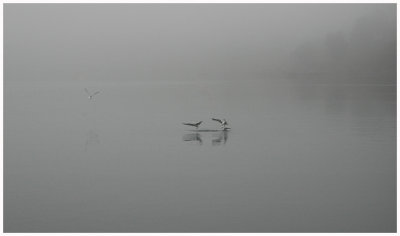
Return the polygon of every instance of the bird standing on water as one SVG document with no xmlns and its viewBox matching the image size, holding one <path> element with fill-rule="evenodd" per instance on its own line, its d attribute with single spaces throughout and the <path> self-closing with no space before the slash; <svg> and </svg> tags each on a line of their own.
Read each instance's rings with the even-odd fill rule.
<svg viewBox="0 0 400 236">
<path fill-rule="evenodd" d="M 192 126 L 196 127 L 197 130 L 199 126 L 202 122 L 201 120 L 200 122 L 196 123 L 182 123 L 182 124 L 190 126 Z"/>
</svg>

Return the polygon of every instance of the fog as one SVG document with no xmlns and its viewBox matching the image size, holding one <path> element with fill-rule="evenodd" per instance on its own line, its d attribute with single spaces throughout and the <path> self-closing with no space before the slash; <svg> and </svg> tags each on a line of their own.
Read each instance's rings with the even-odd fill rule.
<svg viewBox="0 0 400 236">
<path fill-rule="evenodd" d="M 4 4 L 4 232 L 396 232 L 396 4 Z M 227 119 L 226 128 L 211 118 Z M 203 121 L 198 128 L 182 124 Z"/>
<path fill-rule="evenodd" d="M 396 4 L 188 4 L 165 5 L 161 4 L 130 4 L 96 5 L 82 4 L 78 5 L 18 4 L 5 4 L 4 49 L 6 61 L 5 68 L 9 83 L 32 83 L 94 80 L 103 82 L 126 81 L 173 80 L 184 81 L 270 79 L 279 76 L 294 80 L 299 77 L 308 77 L 317 75 L 322 80 L 335 80 L 331 74 L 351 76 L 358 82 L 395 83 Z"/>
<path fill-rule="evenodd" d="M 323 39 L 316 39 L 308 41 L 297 47 L 292 54 L 292 58 L 288 66 L 289 75 L 306 80 L 310 80 L 314 82 L 324 82 L 333 83 L 337 82 L 346 83 L 377 83 L 394 84 L 396 80 L 396 16 L 394 8 L 378 8 L 373 11 L 367 13 L 357 18 L 350 29 L 335 30 L 326 34 Z"/>
</svg>

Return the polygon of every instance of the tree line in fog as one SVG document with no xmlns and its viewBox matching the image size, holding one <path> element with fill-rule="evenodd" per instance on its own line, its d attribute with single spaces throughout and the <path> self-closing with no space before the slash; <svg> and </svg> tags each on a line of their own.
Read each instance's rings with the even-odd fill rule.
<svg viewBox="0 0 400 236">
<path fill-rule="evenodd" d="M 351 30 L 345 31 L 337 31 L 327 34 L 324 38 L 304 43 L 291 52 L 289 57 L 280 67 L 280 71 L 289 79 L 302 81 L 319 82 L 329 81 L 355 83 L 359 82 L 364 83 L 395 83 L 396 79 L 396 19 L 394 15 L 379 14 L 379 12 L 374 12 L 360 18 L 354 25 Z"/>
</svg>

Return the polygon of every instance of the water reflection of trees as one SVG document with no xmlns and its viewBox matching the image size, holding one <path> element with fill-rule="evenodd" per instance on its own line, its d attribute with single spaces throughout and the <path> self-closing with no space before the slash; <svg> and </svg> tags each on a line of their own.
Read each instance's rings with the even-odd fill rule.
<svg viewBox="0 0 400 236">
<path fill-rule="evenodd" d="M 396 86 L 370 85 L 327 85 L 323 86 L 313 85 L 308 86 L 295 86 L 293 93 L 297 101 L 298 107 L 303 107 L 302 112 L 317 112 L 312 115 L 316 117 L 323 117 L 327 124 L 343 127 L 347 127 L 357 135 L 377 139 L 379 135 L 392 135 L 389 130 L 395 125 L 396 101 Z M 308 110 L 309 104 L 313 104 L 313 109 Z M 319 107 L 321 109 L 314 109 L 315 107 Z M 313 91 L 307 94 L 308 90 Z"/>
</svg>

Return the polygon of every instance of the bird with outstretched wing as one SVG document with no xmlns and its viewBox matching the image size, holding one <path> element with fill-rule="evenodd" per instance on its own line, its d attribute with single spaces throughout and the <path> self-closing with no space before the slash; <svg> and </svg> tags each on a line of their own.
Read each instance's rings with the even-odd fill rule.
<svg viewBox="0 0 400 236">
<path fill-rule="evenodd" d="M 196 127 L 197 130 L 199 126 L 202 122 L 201 120 L 200 122 L 194 123 L 181 123 L 184 125 Z"/>
<path fill-rule="evenodd" d="M 85 89 L 84 89 L 87 94 L 89 99 L 91 100 L 94 96 L 100 93 L 100 91 L 97 91 L 93 93 L 90 93 L 86 87 Z"/>
<path fill-rule="evenodd" d="M 223 129 L 224 128 L 226 128 L 224 127 L 229 124 L 228 123 L 225 119 L 222 119 L 212 118 L 213 121 L 216 121 L 220 123 Z"/>
</svg>

